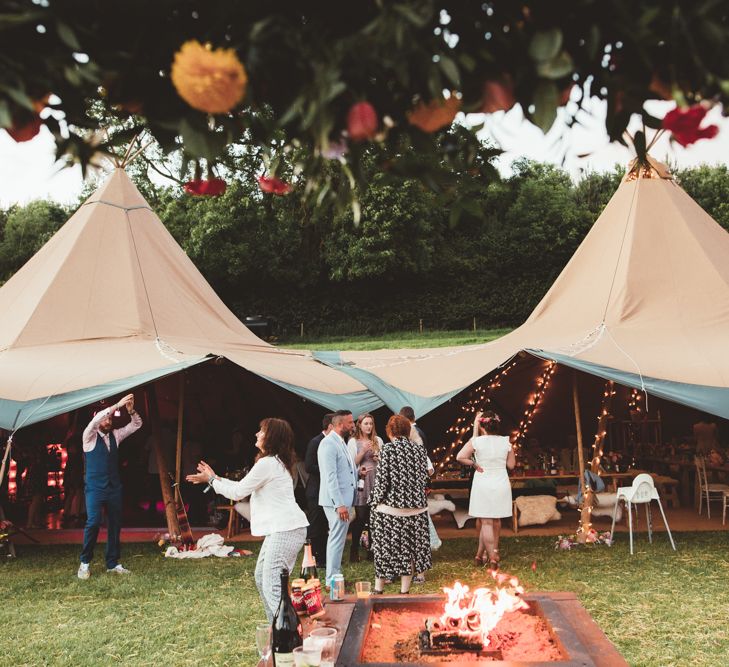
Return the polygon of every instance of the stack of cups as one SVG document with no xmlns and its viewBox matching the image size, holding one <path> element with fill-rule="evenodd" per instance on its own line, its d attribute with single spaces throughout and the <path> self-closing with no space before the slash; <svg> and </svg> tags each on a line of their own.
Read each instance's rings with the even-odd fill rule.
<svg viewBox="0 0 729 667">
<path fill-rule="evenodd" d="M 318 667 L 322 664 L 321 659 L 321 650 L 317 647 L 309 646 L 305 645 L 294 648 L 293 651 L 294 663 L 295 667 Z"/>
<path fill-rule="evenodd" d="M 337 628 L 321 627 L 311 631 L 310 635 L 304 641 L 304 648 L 309 647 L 318 649 L 320 652 L 320 667 L 334 667 L 335 653 L 337 634 Z"/>
</svg>

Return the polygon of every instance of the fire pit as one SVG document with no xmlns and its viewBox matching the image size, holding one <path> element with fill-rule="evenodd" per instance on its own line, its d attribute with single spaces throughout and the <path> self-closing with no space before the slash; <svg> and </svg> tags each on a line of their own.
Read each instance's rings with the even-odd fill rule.
<svg viewBox="0 0 729 667">
<path fill-rule="evenodd" d="M 475 664 L 486 662 L 505 665 L 540 665 L 623 666 L 627 664 L 572 594 L 558 593 L 535 593 L 518 597 L 518 609 L 507 604 L 502 617 L 489 628 L 491 621 L 483 617 L 475 619 L 471 609 L 462 608 L 463 614 L 449 615 L 445 596 L 382 596 L 357 600 L 349 624 L 337 662 L 337 666 L 356 667 L 400 667 L 404 664 L 436 665 Z"/>
</svg>

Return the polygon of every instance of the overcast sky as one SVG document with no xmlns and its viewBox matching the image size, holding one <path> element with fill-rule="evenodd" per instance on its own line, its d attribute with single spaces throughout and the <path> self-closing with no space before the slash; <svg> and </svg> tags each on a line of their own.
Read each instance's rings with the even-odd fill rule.
<svg viewBox="0 0 729 667">
<path fill-rule="evenodd" d="M 601 103 L 592 103 L 589 110 L 579 115 L 580 124 L 567 131 L 564 121 L 565 111 L 560 109 L 560 116 L 552 129 L 546 136 L 537 128 L 525 121 L 518 105 L 507 113 L 501 112 L 485 117 L 486 124 L 482 135 L 496 140 L 506 152 L 498 161 L 498 167 L 503 174 L 509 174 L 512 162 L 517 158 L 526 157 L 563 166 L 577 179 L 584 170 L 600 171 L 611 170 L 616 163 L 624 165 L 632 158 L 631 152 L 619 144 L 609 143 L 604 128 L 605 106 Z M 0 130 L 0 206 L 6 207 L 13 203 L 25 203 L 36 198 L 50 198 L 65 203 L 75 202 L 83 187 L 79 168 L 66 169 L 54 162 L 54 144 L 50 134 L 44 127 L 40 134 L 28 143 L 16 144 L 6 132 Z M 660 161 L 668 157 L 682 168 L 699 164 L 726 164 L 729 159 L 729 119 L 722 118 L 719 108 L 715 108 L 706 117 L 705 124 L 714 123 L 720 126 L 719 136 L 711 140 L 703 140 L 685 149 L 675 144 L 671 145 L 667 136 L 662 137 L 650 153 Z M 649 110 L 660 118 L 674 103 L 653 103 Z M 475 123 L 483 121 L 484 116 L 468 116 L 468 122 Z M 631 131 L 639 130 L 640 124 L 636 117 Z M 586 158 L 578 156 L 590 153 Z"/>
</svg>

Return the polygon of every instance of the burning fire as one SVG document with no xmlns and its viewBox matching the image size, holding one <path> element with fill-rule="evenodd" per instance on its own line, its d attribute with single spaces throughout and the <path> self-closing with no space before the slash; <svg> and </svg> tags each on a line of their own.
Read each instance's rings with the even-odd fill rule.
<svg viewBox="0 0 729 667">
<path fill-rule="evenodd" d="M 443 630 L 455 632 L 472 633 L 480 633 L 484 648 L 489 645 L 488 635 L 506 613 L 528 608 L 528 604 L 519 596 L 525 591 L 516 577 L 503 573 L 490 572 L 497 583 L 494 588 L 477 588 L 471 594 L 469 587 L 456 581 L 452 588 L 444 587 L 447 598 L 443 613 L 438 622 Z"/>
</svg>

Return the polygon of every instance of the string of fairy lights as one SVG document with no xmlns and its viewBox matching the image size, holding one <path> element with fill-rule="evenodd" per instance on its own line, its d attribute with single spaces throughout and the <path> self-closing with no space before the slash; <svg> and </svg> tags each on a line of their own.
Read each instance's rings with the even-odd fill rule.
<svg viewBox="0 0 729 667">
<path fill-rule="evenodd" d="M 539 406 L 542 401 L 551 381 L 553 375 L 556 371 L 558 364 L 554 361 L 548 361 L 543 371 L 536 381 L 536 387 L 533 394 L 529 396 L 522 418 L 517 429 L 513 434 L 513 440 L 517 456 L 527 438 L 528 432 Z"/>
<path fill-rule="evenodd" d="M 616 393 L 614 380 L 608 380 L 605 385 L 600 410 L 598 417 L 598 424 L 594 439 L 592 452 L 591 469 L 594 473 L 600 474 L 600 467 L 601 459 L 604 454 L 604 444 L 607 433 L 607 423 L 610 417 L 610 411 L 612 400 Z"/>
<path fill-rule="evenodd" d="M 601 458 L 604 454 L 604 444 L 607 433 L 607 424 L 610 417 L 610 411 L 612 400 L 616 393 L 614 381 L 608 380 L 605 385 L 598 417 L 598 423 L 592 447 L 592 457 L 590 469 L 594 473 L 601 475 L 600 464 Z M 578 535 L 582 534 L 585 535 L 592 529 L 592 502 L 584 503 L 589 494 L 583 493 L 583 505 L 579 523 L 577 530 Z"/>
<path fill-rule="evenodd" d="M 643 399 L 643 394 L 641 390 L 632 387 L 628 403 L 628 411 L 631 413 L 642 413 L 644 409 L 642 401 Z"/>
<path fill-rule="evenodd" d="M 514 360 L 505 366 L 487 383 L 479 385 L 470 392 L 468 401 L 461 406 L 461 413 L 454 424 L 446 432 L 446 437 L 450 437 L 451 441 L 449 445 L 442 445 L 433 449 L 433 456 L 439 461 L 436 465 L 438 472 L 442 471 L 454 458 L 461 446 L 471 435 L 473 427 L 473 417 L 477 411 L 484 411 L 491 401 L 491 395 L 493 391 L 501 386 L 501 382 L 518 362 Z"/>
</svg>

